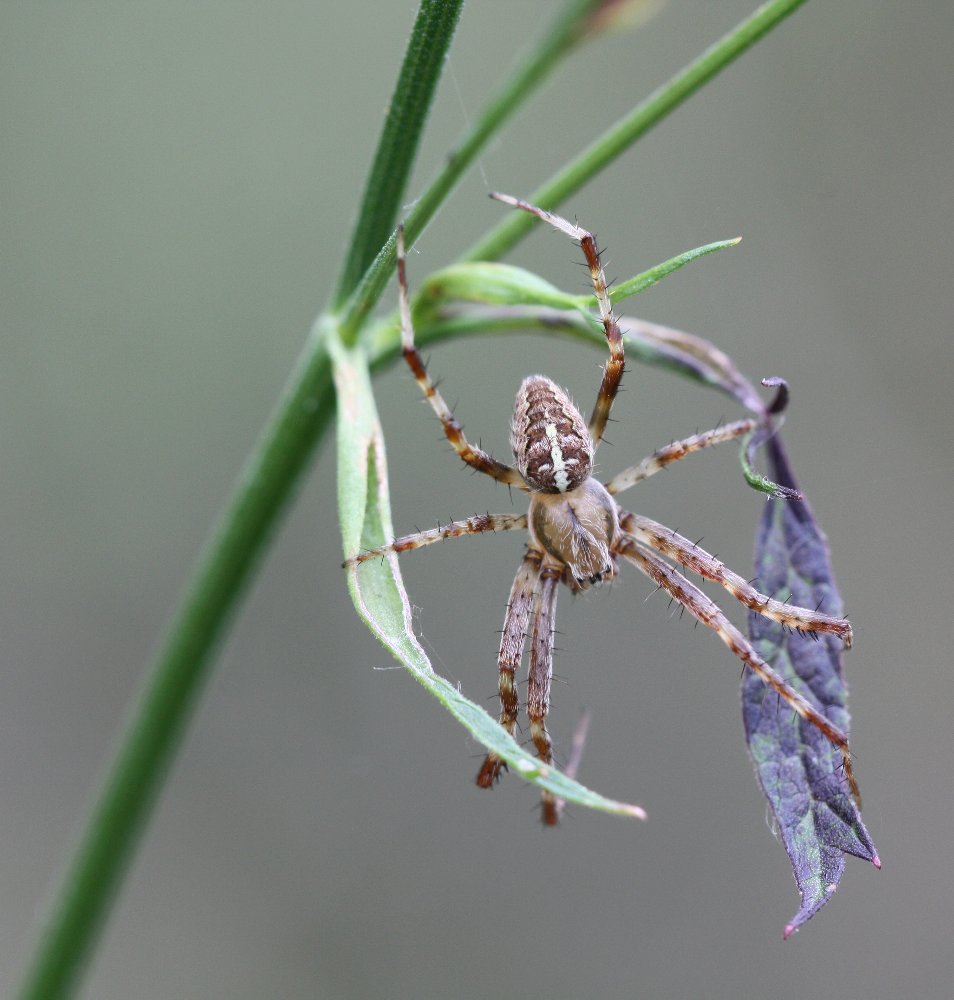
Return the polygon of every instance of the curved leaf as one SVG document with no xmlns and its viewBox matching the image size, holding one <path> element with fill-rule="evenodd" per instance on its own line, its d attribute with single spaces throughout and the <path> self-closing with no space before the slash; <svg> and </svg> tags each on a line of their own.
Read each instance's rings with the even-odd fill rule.
<svg viewBox="0 0 954 1000">
<path fill-rule="evenodd" d="M 476 262 L 455 264 L 431 274 L 421 286 L 421 291 L 415 298 L 415 319 L 421 311 L 427 313 L 429 303 L 441 304 L 453 300 L 506 306 L 519 305 L 540 305 L 563 309 L 577 309 L 579 297 L 565 293 L 534 273 L 512 265 L 493 262 Z"/>
<path fill-rule="evenodd" d="M 348 565 L 348 586 L 357 612 L 380 642 L 487 749 L 499 755 L 517 775 L 549 791 L 561 799 L 597 810 L 645 819 L 645 813 L 640 807 L 607 799 L 552 768 L 544 765 L 524 751 L 484 709 L 469 700 L 451 683 L 435 673 L 413 631 L 411 608 L 400 574 L 397 556 L 392 553 L 383 559 Z M 372 394 L 366 358 L 361 349 L 347 349 L 333 332 L 328 337 L 338 402 L 338 501 L 345 557 L 364 549 L 378 547 L 393 537 L 389 506 L 384 442 Z"/>
</svg>

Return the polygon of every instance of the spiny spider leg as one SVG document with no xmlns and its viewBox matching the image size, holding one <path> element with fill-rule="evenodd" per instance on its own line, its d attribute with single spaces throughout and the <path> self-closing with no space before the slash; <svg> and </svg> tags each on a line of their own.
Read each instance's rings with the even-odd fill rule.
<svg viewBox="0 0 954 1000">
<path fill-rule="evenodd" d="M 392 543 L 360 553 L 343 563 L 344 566 L 354 565 L 391 552 L 399 553 L 420 548 L 444 540 L 478 533 L 504 531 L 527 528 L 527 515 L 501 514 L 488 514 L 490 513 L 456 521 L 435 528 L 417 532 L 395 539 Z"/>
<path fill-rule="evenodd" d="M 521 662 L 543 554 L 537 549 L 529 548 L 514 579 L 507 607 L 498 655 L 500 711 L 499 724 L 513 737 L 516 727 L 519 707 L 515 673 Z M 495 753 L 489 753 L 475 779 L 478 787 L 491 788 L 498 779 L 504 763 Z"/>
<path fill-rule="evenodd" d="M 660 471 L 672 463 L 700 450 L 743 436 L 752 431 L 759 425 L 755 419 L 744 419 L 672 443 L 658 450 L 637 464 L 620 472 L 605 484 L 609 493 L 613 495 L 619 494 Z"/>
<path fill-rule="evenodd" d="M 743 605 L 763 616 L 792 629 L 809 633 L 824 632 L 840 637 L 848 649 L 852 644 L 852 628 L 848 621 L 805 608 L 781 602 L 759 591 L 715 557 L 687 539 L 652 519 L 637 514 L 619 511 L 621 530 L 643 545 L 665 555 L 703 578 L 719 584 Z"/>
<path fill-rule="evenodd" d="M 468 442 L 460 425 L 428 375 L 424 362 L 414 343 L 414 333 L 409 302 L 405 262 L 404 230 L 403 225 L 398 227 L 397 242 L 397 264 L 402 335 L 402 349 L 404 357 L 425 397 L 441 421 L 446 437 L 462 460 L 474 469 L 502 482 L 526 490 L 528 486 L 518 471 L 510 466 L 498 461 L 486 452 Z"/>
<path fill-rule="evenodd" d="M 499 193 L 491 193 L 492 198 L 501 202 L 521 209 L 540 219 L 579 242 L 589 268 L 600 315 L 604 328 L 610 356 L 604 368 L 602 381 L 588 427 L 595 451 L 602 439 L 612 406 L 618 392 L 625 366 L 622 333 L 612 309 L 605 276 L 595 238 L 593 234 L 557 215 L 537 207 L 523 200 Z"/>
<path fill-rule="evenodd" d="M 625 536 L 617 545 L 620 554 L 666 591 L 704 625 L 714 630 L 733 653 L 784 700 L 798 715 L 816 727 L 841 753 L 845 778 L 855 801 L 861 807 L 860 793 L 854 773 L 847 736 L 789 684 L 757 654 L 748 640 L 726 617 L 719 607 L 681 574 L 655 554 Z"/>
<path fill-rule="evenodd" d="M 531 638 L 527 709 L 531 730 L 531 734 L 539 759 L 546 765 L 552 765 L 552 744 L 546 725 L 546 718 L 548 713 L 553 669 L 553 651 L 557 594 L 564 570 L 562 566 L 546 563 L 540 571 L 540 584 L 535 603 L 533 627 Z M 557 826 L 559 817 L 558 800 L 549 792 L 543 791 L 541 796 L 543 823 L 548 826 Z"/>
</svg>

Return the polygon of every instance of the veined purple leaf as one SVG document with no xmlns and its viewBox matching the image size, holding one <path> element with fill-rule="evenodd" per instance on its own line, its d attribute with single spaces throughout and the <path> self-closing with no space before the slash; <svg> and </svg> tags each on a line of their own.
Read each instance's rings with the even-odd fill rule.
<svg viewBox="0 0 954 1000">
<path fill-rule="evenodd" d="M 814 726 L 794 715 L 758 678 L 747 671 L 742 684 L 742 706 L 746 738 L 760 784 L 774 814 L 781 839 L 789 855 L 802 905 L 784 931 L 786 939 L 825 904 L 838 886 L 848 853 L 880 866 L 880 859 L 842 776 L 840 753 Z M 768 500 L 756 541 L 756 570 L 759 588 L 797 605 L 814 608 L 833 616 L 842 615 L 841 601 L 831 570 L 826 540 L 806 501 Z M 817 639 L 785 631 L 781 626 L 750 612 L 749 634 L 760 655 L 843 731 L 849 732 L 841 643 L 836 637 L 820 635 Z M 766 450 L 772 475 L 783 487 L 798 490 L 779 437 L 768 440 Z"/>
</svg>

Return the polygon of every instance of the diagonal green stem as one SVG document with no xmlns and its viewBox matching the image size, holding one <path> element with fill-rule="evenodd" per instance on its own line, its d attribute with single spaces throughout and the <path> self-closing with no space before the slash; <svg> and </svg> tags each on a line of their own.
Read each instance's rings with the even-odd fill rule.
<svg viewBox="0 0 954 1000">
<path fill-rule="evenodd" d="M 528 200 L 544 209 L 554 209 L 627 149 L 633 143 L 807 0 L 770 0 L 734 28 L 600 137 L 556 175 L 529 196 Z M 528 233 L 537 220 L 525 213 L 512 213 L 461 259 L 469 261 L 498 259 Z"/>
<path fill-rule="evenodd" d="M 463 174 L 473 163 L 490 138 L 498 132 L 575 45 L 585 37 L 585 21 L 602 0 L 573 0 L 554 23 L 536 48 L 499 90 L 478 118 L 472 128 L 457 147 L 450 152 L 442 169 L 414 204 L 405 221 L 405 236 L 409 246 L 420 236 Z M 386 232 L 378 244 L 380 250 L 343 309 L 341 316 L 342 340 L 352 346 L 359 330 L 394 273 L 396 257 L 394 233 Z"/>
<path fill-rule="evenodd" d="M 62 887 L 51 919 L 20 992 L 24 1000 L 53 1000 L 72 994 L 87 957 L 91 954 L 111 902 L 211 666 L 218 641 L 333 412 L 333 389 L 325 339 L 317 326 L 298 365 L 207 546 L 160 651 Z M 340 287 L 349 292 L 391 229 L 418 146 L 420 135 L 464 0 L 423 0 L 380 142 Z"/>
<path fill-rule="evenodd" d="M 330 363 L 322 342 L 316 339 L 306 361 L 294 374 L 221 519 L 219 527 L 208 544 L 191 588 L 186 592 L 166 642 L 160 652 L 88 826 L 77 849 L 50 926 L 20 995 L 31 1000 L 49 1000 L 70 995 L 96 940 L 114 894 L 209 671 L 213 653 L 274 526 L 288 502 L 317 440 L 333 415 Z"/>
<path fill-rule="evenodd" d="M 394 227 L 435 91 L 460 15 L 464 0 L 422 0 L 385 121 L 365 189 L 350 247 L 333 300 L 336 308 L 350 295 Z"/>
</svg>

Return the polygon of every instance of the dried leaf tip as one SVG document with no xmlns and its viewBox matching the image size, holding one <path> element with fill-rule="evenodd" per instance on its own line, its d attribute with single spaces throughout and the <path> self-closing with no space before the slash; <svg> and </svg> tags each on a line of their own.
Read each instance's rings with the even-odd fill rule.
<svg viewBox="0 0 954 1000">
<path fill-rule="evenodd" d="M 771 415 L 777 415 L 783 412 L 787 407 L 789 400 L 789 389 L 788 384 L 784 378 L 774 376 L 765 378 L 761 380 L 761 385 L 767 388 L 777 387 L 777 391 L 775 397 L 766 409 L 766 412 Z"/>
</svg>

